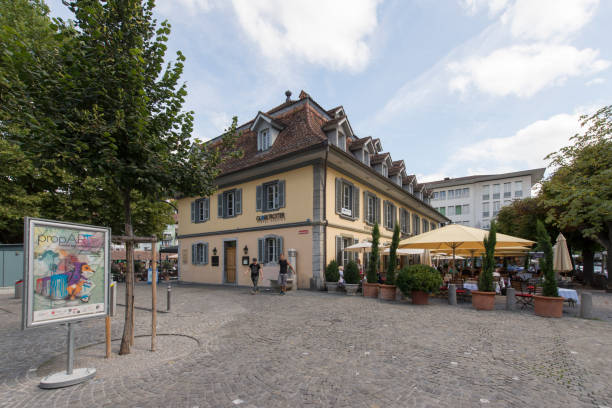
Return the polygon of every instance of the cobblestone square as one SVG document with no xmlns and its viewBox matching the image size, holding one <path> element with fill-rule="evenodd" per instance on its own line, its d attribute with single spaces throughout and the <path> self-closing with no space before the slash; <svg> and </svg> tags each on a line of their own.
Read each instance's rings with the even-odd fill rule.
<svg viewBox="0 0 612 408">
<path fill-rule="evenodd" d="M 66 340 L 64 325 L 20 331 L 20 301 L 0 294 L 0 407 L 119 407 L 475 407 L 599 407 L 612 406 L 612 295 L 594 295 L 598 319 L 584 320 L 567 314 L 561 319 L 536 318 L 532 312 L 477 312 L 467 305 L 451 307 L 436 299 L 428 306 L 414 306 L 406 302 L 388 303 L 377 300 L 308 291 L 301 291 L 282 297 L 268 292 L 253 296 L 247 288 L 173 285 L 172 312 L 158 314 L 159 349 L 155 354 L 147 351 L 150 329 L 150 286 L 140 284 L 136 289 L 137 344 L 132 355 L 104 360 L 104 319 L 81 322 L 76 328 L 77 365 L 85 363 L 99 370 L 94 381 L 60 390 L 42 390 L 37 387 L 42 375 L 64 367 Z M 121 336 L 123 307 L 112 320 L 114 341 Z M 159 286 L 159 311 L 165 311 L 165 285 Z M 123 303 L 122 290 L 117 298 Z"/>
</svg>

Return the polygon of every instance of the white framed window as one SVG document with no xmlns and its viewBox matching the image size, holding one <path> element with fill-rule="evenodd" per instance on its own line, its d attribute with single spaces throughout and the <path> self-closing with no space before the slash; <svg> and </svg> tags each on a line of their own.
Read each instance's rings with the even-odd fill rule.
<svg viewBox="0 0 612 408">
<path fill-rule="evenodd" d="M 276 262 L 278 258 L 277 254 L 276 239 L 272 238 L 267 238 L 266 241 L 266 249 L 265 262 L 267 263 L 271 263 Z"/>
<path fill-rule="evenodd" d="M 235 193 L 232 191 L 226 193 L 226 207 L 227 205 L 226 212 L 226 216 L 229 217 L 233 217 L 235 214 Z"/>
<path fill-rule="evenodd" d="M 469 188 L 463 188 L 462 191 L 462 196 L 467 198 L 468 196 L 469 198 Z"/>
<path fill-rule="evenodd" d="M 267 150 L 271 147 L 270 140 L 270 133 L 269 128 L 267 128 L 259 131 L 258 136 L 258 143 L 259 151 L 263 151 Z"/>
<path fill-rule="evenodd" d="M 522 185 L 522 181 L 515 181 L 515 194 L 514 192 L 515 197 L 521 197 L 523 196 Z"/>
<path fill-rule="evenodd" d="M 279 256 L 283 251 L 283 238 L 279 236 L 274 235 L 270 235 L 263 238 L 258 239 L 258 258 L 261 263 L 268 264 L 273 264 L 278 263 Z"/>
<path fill-rule="evenodd" d="M 396 214 L 396 206 L 392 203 L 388 201 L 384 201 L 384 218 L 383 220 L 385 228 L 391 230 L 394 228 L 394 223 L 395 225 L 397 215 Z"/>
<path fill-rule="evenodd" d="M 436 200 L 438 200 L 439 194 L 438 192 L 434 192 L 433 194 L 433 198 L 434 202 Z"/>
<path fill-rule="evenodd" d="M 469 214 L 469 204 L 465 204 L 463 205 L 462 206 L 462 214 Z"/>
<path fill-rule="evenodd" d="M 447 211 L 447 215 L 450 216 L 454 216 L 455 214 L 455 206 L 448 206 Z"/>
<path fill-rule="evenodd" d="M 342 190 L 342 203 L 341 212 L 343 215 L 352 216 L 353 208 L 353 186 L 349 185 L 350 184 L 343 183 Z"/>
<path fill-rule="evenodd" d="M 493 216 L 494 216 L 498 215 L 501 205 L 500 201 L 494 201 L 493 204 Z"/>
<path fill-rule="evenodd" d="M 192 264 L 197 265 L 204 265 L 208 264 L 208 243 L 196 243 L 192 245 Z"/>
<path fill-rule="evenodd" d="M 455 197 L 455 191 L 453 190 L 448 190 L 448 199 L 451 200 L 449 199 L 454 199 Z"/>
<path fill-rule="evenodd" d="M 342 265 L 345 266 L 352 260 L 352 253 L 343 249 L 346 248 L 352 245 L 353 245 L 353 238 L 342 237 Z"/>
<path fill-rule="evenodd" d="M 364 149 L 363 152 L 363 161 L 368 167 L 370 164 L 370 155 L 367 149 Z"/>
<path fill-rule="evenodd" d="M 413 234 L 416 235 L 420 234 L 421 220 L 419 216 L 415 214 L 413 214 L 412 222 L 413 230 Z"/>
<path fill-rule="evenodd" d="M 285 206 L 285 180 L 276 180 L 256 186 L 256 211 L 266 212 L 269 211 L 274 211 Z"/>
<path fill-rule="evenodd" d="M 384 177 L 388 177 L 388 169 L 387 165 L 383 163 L 381 169 L 382 174 Z"/>
<path fill-rule="evenodd" d="M 278 183 L 271 183 L 264 186 L 266 203 L 266 208 L 272 210 L 278 208 Z"/>
<path fill-rule="evenodd" d="M 493 184 L 492 192 L 493 194 L 493 199 L 499 199 L 500 197 L 500 184 Z"/>
<path fill-rule="evenodd" d="M 376 196 L 373 195 L 368 193 L 366 197 L 367 202 L 366 207 L 366 222 L 370 224 L 374 224 L 376 221 L 376 210 L 377 200 Z"/>
<path fill-rule="evenodd" d="M 219 194 L 218 199 L 218 218 L 228 218 L 236 216 L 242 214 L 242 189 L 232 189 Z"/>
<path fill-rule="evenodd" d="M 338 147 L 343 150 L 346 150 L 346 137 L 343 133 L 339 132 L 338 135 Z"/>
<path fill-rule="evenodd" d="M 202 198 L 197 200 L 196 200 L 191 203 L 191 222 L 195 223 L 199 223 L 204 222 L 210 219 L 210 198 Z"/>
<path fill-rule="evenodd" d="M 504 198 L 510 198 L 511 196 L 512 190 L 511 192 L 512 187 L 512 183 L 510 182 L 506 182 L 508 183 L 504 183 Z"/>
<path fill-rule="evenodd" d="M 441 191 L 440 190 L 439 195 L 440 200 L 445 200 L 446 198 L 446 191 Z"/>
<path fill-rule="evenodd" d="M 490 196 L 490 186 L 488 185 L 483 185 L 482 188 L 482 200 L 489 200 Z"/>
<path fill-rule="evenodd" d="M 486 218 L 490 216 L 490 206 L 489 202 L 486 202 L 482 204 L 483 211 L 482 214 L 483 219 L 484 218 Z"/>
</svg>

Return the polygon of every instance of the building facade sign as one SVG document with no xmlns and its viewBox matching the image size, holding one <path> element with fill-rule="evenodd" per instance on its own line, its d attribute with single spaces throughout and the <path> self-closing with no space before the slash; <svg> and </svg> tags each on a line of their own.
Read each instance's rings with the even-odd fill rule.
<svg viewBox="0 0 612 408">
<path fill-rule="evenodd" d="M 110 269 L 110 244 L 111 232 L 109 228 L 31 218 L 25 218 L 25 252 L 23 319 L 23 328 L 79 320 L 106 315 L 108 311 L 108 304 Z"/>
<path fill-rule="evenodd" d="M 283 221 L 285 218 L 285 213 L 283 212 L 278 212 L 280 213 L 267 214 L 259 216 L 256 216 L 256 221 L 259 223 L 264 223 L 276 221 Z"/>
</svg>

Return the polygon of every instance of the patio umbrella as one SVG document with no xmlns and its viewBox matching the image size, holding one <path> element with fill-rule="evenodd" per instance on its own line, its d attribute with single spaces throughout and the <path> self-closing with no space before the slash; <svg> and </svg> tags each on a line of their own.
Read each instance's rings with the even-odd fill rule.
<svg viewBox="0 0 612 408">
<path fill-rule="evenodd" d="M 398 248 L 396 252 L 398 256 L 399 255 L 421 255 L 423 254 L 423 250 L 413 249 L 406 249 Z M 385 247 L 383 251 L 384 254 L 388 254 L 390 253 L 390 249 L 389 247 Z"/>
<path fill-rule="evenodd" d="M 371 246 L 372 246 L 371 242 L 365 241 L 363 241 L 344 248 L 345 251 L 352 252 L 360 253 L 371 252 Z"/>
<path fill-rule="evenodd" d="M 452 224 L 444 227 L 411 237 L 401 241 L 399 245 L 400 248 L 415 248 L 444 250 L 448 251 L 452 250 L 453 258 L 452 266 L 455 267 L 456 254 L 457 250 L 467 250 L 484 251 L 483 239 L 488 236 L 489 231 L 457 224 Z M 496 248 L 511 247 L 510 248 L 532 246 L 535 242 L 511 236 L 505 234 L 497 233 L 496 244 Z"/>
<path fill-rule="evenodd" d="M 568 249 L 566 240 L 561 232 L 557 238 L 556 244 L 554 245 L 553 252 L 553 269 L 557 272 L 567 272 L 573 269 Z"/>
</svg>

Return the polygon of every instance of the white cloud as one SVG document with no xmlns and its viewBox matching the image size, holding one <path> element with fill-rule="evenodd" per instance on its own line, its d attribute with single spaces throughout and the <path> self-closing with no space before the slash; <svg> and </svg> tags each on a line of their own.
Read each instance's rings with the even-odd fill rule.
<svg viewBox="0 0 612 408">
<path fill-rule="evenodd" d="M 513 95 L 524 98 L 530 97 L 547 87 L 564 83 L 570 77 L 579 76 L 602 71 L 610 66 L 610 62 L 599 58 L 599 51 L 588 48 L 580 50 L 568 45 L 552 45 L 541 43 L 533 45 L 518 45 L 499 49 L 484 57 L 470 57 L 460 62 L 453 62 L 448 65 L 448 70 L 454 74 L 449 81 L 449 87 L 452 91 L 467 92 L 469 85 L 474 85 L 479 91 L 497 96 Z"/>
<path fill-rule="evenodd" d="M 195 14 L 203 12 L 209 12 L 215 5 L 215 0 L 173 0 L 167 1 L 158 1 L 157 6 L 160 12 L 165 15 L 179 15 L 179 11 L 182 15 L 186 11 L 191 14 Z"/>
<path fill-rule="evenodd" d="M 487 9 L 491 16 L 496 14 L 505 8 L 508 3 L 508 0 L 460 0 L 459 3 L 470 15 L 475 15 L 483 9 Z"/>
<path fill-rule="evenodd" d="M 501 16 L 501 22 L 509 27 L 513 36 L 522 39 L 539 41 L 556 38 L 564 38 L 578 31 L 591 20 L 600 0 L 518 0 Z"/>
<path fill-rule="evenodd" d="M 596 77 L 598 78 L 595 78 L 586 82 L 586 86 L 591 86 L 605 83 L 605 79 L 600 77 Z"/>
<path fill-rule="evenodd" d="M 371 53 L 367 40 L 377 27 L 377 7 L 379 0 L 350 1 L 346 0 L 329 2 L 325 0 L 308 0 L 296 1 L 274 0 L 257 1 L 245 0 L 233 0 L 234 8 L 240 24 L 247 35 L 257 44 L 264 55 L 280 64 L 288 64 L 296 59 L 338 70 L 361 71 L 370 60 Z"/>
</svg>

